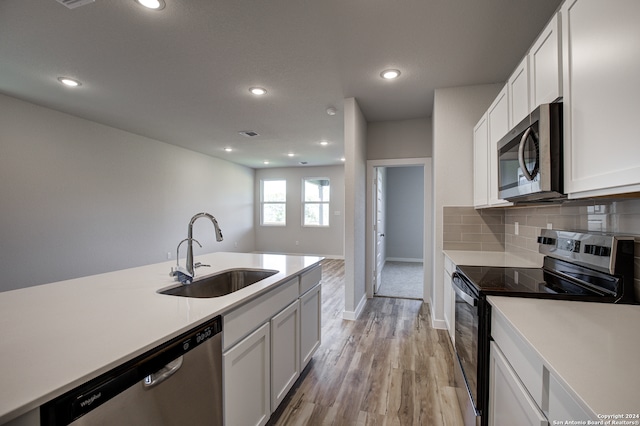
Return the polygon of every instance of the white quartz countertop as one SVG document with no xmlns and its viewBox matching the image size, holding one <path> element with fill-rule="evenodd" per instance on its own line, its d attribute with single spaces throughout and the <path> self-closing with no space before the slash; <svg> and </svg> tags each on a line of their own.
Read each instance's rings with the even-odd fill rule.
<svg viewBox="0 0 640 426">
<path fill-rule="evenodd" d="M 444 255 L 448 257 L 455 265 L 480 266 L 513 267 L 542 267 L 542 255 L 535 255 L 527 257 L 520 256 L 509 252 L 473 251 L 451 250 L 443 250 Z"/>
<path fill-rule="evenodd" d="M 488 300 L 495 310 L 499 311 L 538 354 L 547 368 L 564 386 L 581 406 L 595 418 L 599 415 L 640 414 L 640 331 L 640 306 L 507 297 L 489 296 Z"/>
<path fill-rule="evenodd" d="M 197 270 L 199 277 L 237 267 L 279 270 L 276 274 L 260 282 L 225 296 L 206 299 L 198 299 L 157 294 L 158 290 L 177 284 L 168 274 L 175 261 L 161 263 L 0 293 L 0 424 L 20 415 L 63 393 L 208 320 L 239 305 L 319 263 L 321 257 L 238 253 L 213 253 L 196 257 L 197 261 L 211 265 Z"/>
</svg>

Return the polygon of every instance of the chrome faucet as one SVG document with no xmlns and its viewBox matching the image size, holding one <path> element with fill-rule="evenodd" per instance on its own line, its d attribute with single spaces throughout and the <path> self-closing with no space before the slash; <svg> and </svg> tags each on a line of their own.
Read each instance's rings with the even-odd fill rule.
<svg viewBox="0 0 640 426">
<path fill-rule="evenodd" d="M 202 212 L 193 216 L 190 221 L 188 227 L 188 237 L 184 239 L 178 244 L 176 256 L 176 267 L 171 269 L 170 275 L 173 276 L 183 284 L 190 284 L 195 276 L 195 269 L 200 266 L 210 266 L 200 264 L 199 262 L 194 265 L 193 256 L 193 240 L 202 248 L 201 244 L 197 240 L 193 238 L 193 225 L 196 220 L 202 217 L 206 217 L 210 219 L 214 225 L 216 236 L 216 241 L 220 242 L 223 241 L 223 236 L 216 219 L 209 213 Z M 185 242 L 187 242 L 187 249 L 186 268 L 182 268 L 179 264 L 179 254 L 180 246 Z"/>
<path fill-rule="evenodd" d="M 223 241 L 223 236 L 217 221 L 214 216 L 210 214 L 205 212 L 201 212 L 193 216 L 190 221 L 188 227 L 187 248 L 187 252 L 186 267 L 189 274 L 193 277 L 195 276 L 195 271 L 193 259 L 193 225 L 197 219 L 202 217 L 206 217 L 210 219 L 214 225 L 216 236 L 216 241 L 219 242 Z"/>
</svg>

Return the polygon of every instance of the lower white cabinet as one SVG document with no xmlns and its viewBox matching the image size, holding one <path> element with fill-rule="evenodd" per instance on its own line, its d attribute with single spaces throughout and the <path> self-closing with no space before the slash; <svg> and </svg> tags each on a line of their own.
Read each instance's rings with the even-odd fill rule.
<svg viewBox="0 0 640 426">
<path fill-rule="evenodd" d="M 297 300 L 271 319 L 271 325 L 271 412 L 275 411 L 278 406 L 285 397 L 299 376 L 300 372 L 300 302 Z"/>
<path fill-rule="evenodd" d="M 321 267 L 318 266 L 288 280 L 256 298 L 223 315 L 223 387 L 225 424 L 231 426 L 240 425 L 247 426 L 264 425 L 286 396 L 319 346 L 321 339 Z"/>
<path fill-rule="evenodd" d="M 245 425 L 250 426 L 266 424 L 271 415 L 270 392 L 271 388 L 270 377 L 271 350 L 270 339 L 270 324 L 266 323 L 223 354 L 224 394 L 223 392 L 225 425 Z"/>
<path fill-rule="evenodd" d="M 545 426 L 550 425 L 543 413 L 532 398 L 496 344 L 491 341 L 490 364 L 489 416 L 489 425 L 498 426 L 527 425 Z"/>
<path fill-rule="evenodd" d="M 321 285 L 319 284 L 312 289 L 300 297 L 300 370 L 304 369 L 311 359 L 317 349 L 321 343 Z"/>
<path fill-rule="evenodd" d="M 452 276 L 456 269 L 456 265 L 445 254 L 444 283 L 444 290 L 443 294 L 444 298 L 444 318 L 450 338 L 453 344 L 455 344 L 455 292 L 453 288 Z"/>
</svg>

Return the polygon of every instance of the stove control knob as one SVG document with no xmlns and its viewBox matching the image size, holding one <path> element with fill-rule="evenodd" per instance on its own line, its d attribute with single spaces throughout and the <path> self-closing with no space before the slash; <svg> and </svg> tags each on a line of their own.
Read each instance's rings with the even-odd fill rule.
<svg viewBox="0 0 640 426">
<path fill-rule="evenodd" d="M 605 246 L 591 245 L 587 244 L 584 251 L 585 253 L 605 257 L 610 256 L 611 250 L 610 248 Z"/>
<path fill-rule="evenodd" d="M 538 238 L 537 236 L 537 241 L 539 244 L 548 245 L 553 245 L 556 243 L 556 239 L 548 237 L 539 236 Z"/>
</svg>

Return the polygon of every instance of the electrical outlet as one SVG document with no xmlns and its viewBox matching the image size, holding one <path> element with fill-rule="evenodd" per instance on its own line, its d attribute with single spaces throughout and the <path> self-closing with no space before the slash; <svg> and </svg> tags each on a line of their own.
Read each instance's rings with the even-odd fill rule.
<svg viewBox="0 0 640 426">
<path fill-rule="evenodd" d="M 167 252 L 167 260 L 171 260 L 171 252 Z"/>
<path fill-rule="evenodd" d="M 299 241 L 296 240 L 295 243 L 296 247 L 297 246 L 299 245 Z"/>
<path fill-rule="evenodd" d="M 519 235 L 519 222 L 515 222 L 514 225 L 514 233 L 515 235 Z"/>
<path fill-rule="evenodd" d="M 553 228 L 552 223 L 547 223 L 547 229 L 551 229 Z"/>
</svg>

